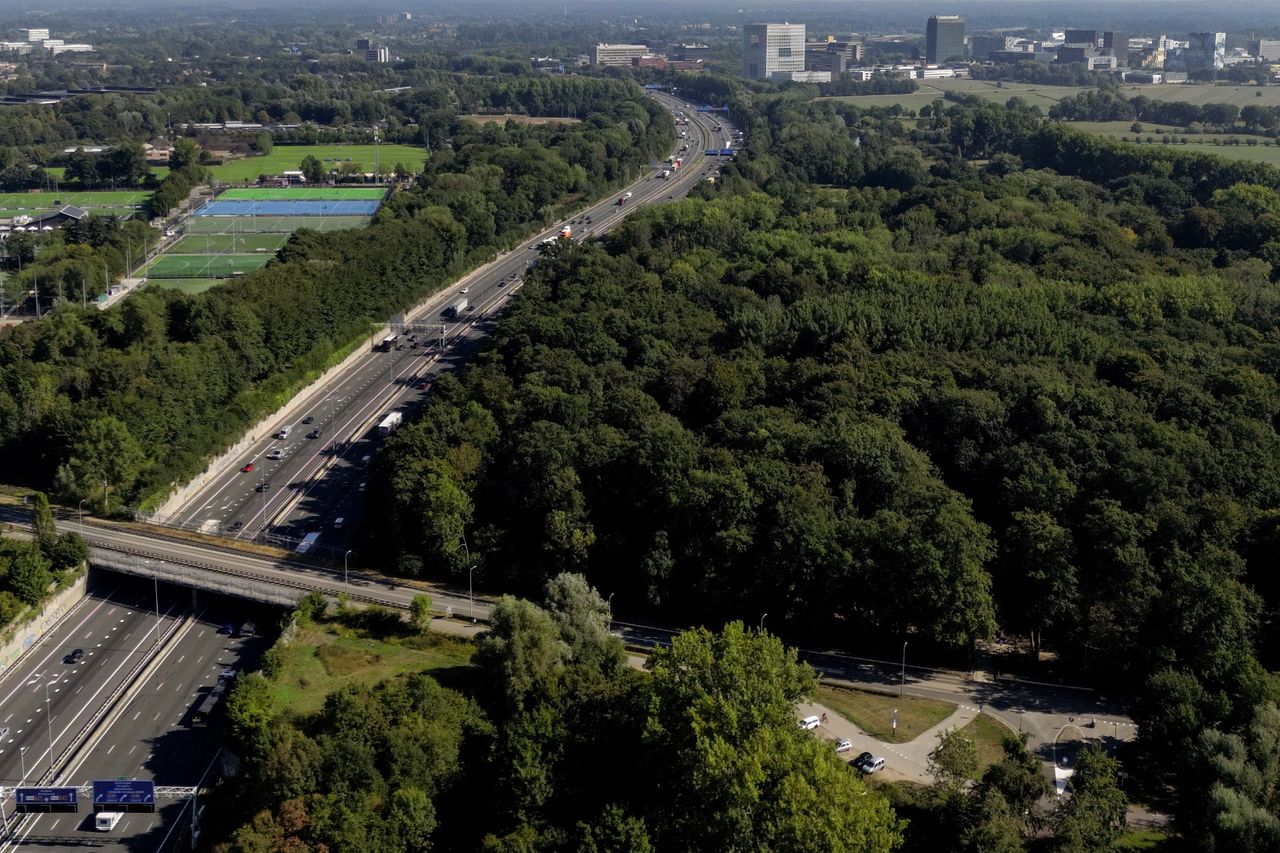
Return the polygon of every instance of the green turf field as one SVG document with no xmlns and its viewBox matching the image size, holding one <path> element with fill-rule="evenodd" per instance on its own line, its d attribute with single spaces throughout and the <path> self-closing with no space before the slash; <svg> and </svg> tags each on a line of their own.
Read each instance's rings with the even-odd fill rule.
<svg viewBox="0 0 1280 853">
<path fill-rule="evenodd" d="M 263 187 L 259 188 L 231 188 L 220 194 L 217 200 L 263 200 L 267 201 L 284 200 L 381 200 L 386 194 L 386 187 Z"/>
<path fill-rule="evenodd" d="M 209 234 L 290 233 L 303 227 L 323 232 L 362 227 L 370 220 L 366 216 L 210 216 L 189 218 L 185 224 L 187 234 Z"/>
<path fill-rule="evenodd" d="M 187 255 L 165 254 L 155 259 L 143 274 L 150 279 L 177 278 L 207 278 L 227 277 L 237 273 L 247 273 L 257 269 L 266 264 L 273 257 L 268 253 L 255 254 Z"/>
<path fill-rule="evenodd" d="M 146 201 L 150 193 L 142 191 L 92 191 L 88 192 L 56 192 L 12 193 L 0 194 L 0 217 L 8 218 L 17 215 L 33 215 L 37 213 L 56 209 L 65 205 L 73 205 L 93 211 L 122 214 L 130 213 Z"/>
<path fill-rule="evenodd" d="M 154 279 L 150 281 L 148 286 L 182 291 L 189 294 L 198 294 L 225 282 L 225 279 L 203 278 L 176 278 L 172 279 Z"/>
<path fill-rule="evenodd" d="M 247 233 L 234 235 L 228 234 L 188 234 L 168 249 L 168 253 L 179 255 L 238 253 L 244 254 L 255 253 L 260 249 L 270 252 L 276 251 L 288 238 L 288 234 L 274 233 Z"/>
<path fill-rule="evenodd" d="M 229 183 L 253 182 L 261 174 L 278 175 L 285 171 L 299 169 L 302 159 L 308 155 L 316 157 L 327 168 L 336 168 L 349 161 L 360 165 L 363 172 L 373 172 L 375 163 L 375 145 L 346 145 L 331 144 L 327 145 L 276 145 L 270 154 L 233 160 L 211 168 L 213 179 Z M 380 168 L 385 173 L 390 173 L 397 162 L 402 163 L 412 172 L 420 171 L 426 156 L 425 149 L 413 146 L 397 145 L 379 145 L 378 150 Z"/>
</svg>

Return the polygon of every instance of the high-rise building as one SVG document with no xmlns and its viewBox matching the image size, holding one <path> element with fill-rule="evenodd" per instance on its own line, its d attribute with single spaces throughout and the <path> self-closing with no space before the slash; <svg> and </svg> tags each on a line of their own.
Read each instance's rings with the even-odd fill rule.
<svg viewBox="0 0 1280 853">
<path fill-rule="evenodd" d="M 755 23 L 743 25 L 743 76 L 752 79 L 767 79 L 777 73 L 803 72 L 805 68 L 805 25 L 785 23 Z"/>
<path fill-rule="evenodd" d="M 591 65 L 631 67 L 633 57 L 637 58 L 651 54 L 651 50 L 647 45 L 639 44 L 597 44 L 592 48 L 591 57 Z"/>
<path fill-rule="evenodd" d="M 984 61 L 989 59 L 993 53 L 999 53 L 1014 50 L 1018 39 L 1014 37 L 991 35 L 975 35 L 970 38 L 969 51 L 969 57 L 974 60 Z"/>
<path fill-rule="evenodd" d="M 1099 38 L 1099 34 L 1097 30 L 1067 29 L 1064 34 L 1064 44 L 1072 46 L 1089 46 L 1094 47 L 1098 46 Z"/>
<path fill-rule="evenodd" d="M 952 61 L 963 61 L 965 57 L 965 20 L 959 16 L 933 16 L 928 19 L 926 30 L 926 63 L 932 65 L 940 64 Z"/>
<path fill-rule="evenodd" d="M 1250 54 L 1263 61 L 1270 62 L 1280 62 L 1280 39 L 1260 39 L 1250 44 Z"/>
<path fill-rule="evenodd" d="M 1166 69 L 1177 70 L 1220 69 L 1224 67 L 1226 54 L 1225 33 L 1219 32 L 1190 33 L 1186 47 L 1175 51 L 1171 51 L 1166 60 Z"/>
<path fill-rule="evenodd" d="M 370 47 L 365 54 L 367 62 L 381 63 L 385 64 L 390 62 L 389 48 L 385 46 Z"/>
<path fill-rule="evenodd" d="M 24 40 L 30 43 L 37 43 L 42 42 L 50 38 L 50 32 L 48 28 L 28 28 L 19 30 L 23 35 Z"/>
<path fill-rule="evenodd" d="M 1127 33 L 1114 31 L 1107 31 L 1102 34 L 1102 46 L 1104 51 L 1115 57 L 1117 66 L 1127 66 L 1129 62 L 1129 37 Z"/>
</svg>

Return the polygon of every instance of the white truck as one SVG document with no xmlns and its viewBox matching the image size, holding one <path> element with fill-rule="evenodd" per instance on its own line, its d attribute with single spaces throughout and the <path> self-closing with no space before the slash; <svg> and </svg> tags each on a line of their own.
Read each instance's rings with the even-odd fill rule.
<svg viewBox="0 0 1280 853">
<path fill-rule="evenodd" d="M 662 179 L 666 179 L 670 178 L 671 170 L 665 169 L 661 171 L 659 177 Z"/>
<path fill-rule="evenodd" d="M 384 436 L 390 435 L 402 422 L 403 418 L 403 414 L 398 411 L 387 414 L 377 427 L 379 435 Z"/>
<path fill-rule="evenodd" d="M 461 316 L 469 306 L 469 301 L 465 298 L 461 298 L 446 309 L 445 314 L 456 318 Z"/>
</svg>

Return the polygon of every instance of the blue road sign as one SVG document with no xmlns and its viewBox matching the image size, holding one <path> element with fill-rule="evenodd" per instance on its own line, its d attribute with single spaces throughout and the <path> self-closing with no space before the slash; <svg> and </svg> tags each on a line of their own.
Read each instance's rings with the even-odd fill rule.
<svg viewBox="0 0 1280 853">
<path fill-rule="evenodd" d="M 48 813 L 52 812 L 73 813 L 78 811 L 77 787 L 18 787 L 15 792 L 15 813 Z"/>
<path fill-rule="evenodd" d="M 15 792 L 16 801 L 18 805 L 76 805 L 78 792 L 76 787 L 18 787 Z"/>
<path fill-rule="evenodd" d="M 93 784 L 93 805 L 154 805 L 155 801 L 154 782 L 150 780 L 94 780 Z"/>
</svg>

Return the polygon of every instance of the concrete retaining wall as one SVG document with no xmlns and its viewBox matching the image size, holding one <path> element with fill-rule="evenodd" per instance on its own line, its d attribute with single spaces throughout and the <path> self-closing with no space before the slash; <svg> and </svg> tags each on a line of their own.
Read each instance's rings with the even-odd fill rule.
<svg viewBox="0 0 1280 853">
<path fill-rule="evenodd" d="M 87 572 L 69 586 L 44 603 L 43 610 L 34 620 L 20 627 L 14 638 L 0 649 L 0 673 L 7 671 L 55 625 L 86 595 L 87 576 Z"/>
<path fill-rule="evenodd" d="M 327 383 L 335 376 L 349 369 L 354 362 L 365 355 L 375 340 L 380 339 L 386 332 L 381 330 L 370 336 L 340 363 L 332 367 L 290 399 L 283 407 L 265 417 L 251 427 L 240 440 L 211 462 L 201 474 L 186 484 L 176 489 L 162 505 L 150 516 L 150 520 L 164 523 L 195 493 L 239 458 L 261 436 L 269 434 L 311 405 L 315 397 L 327 389 Z"/>
</svg>

